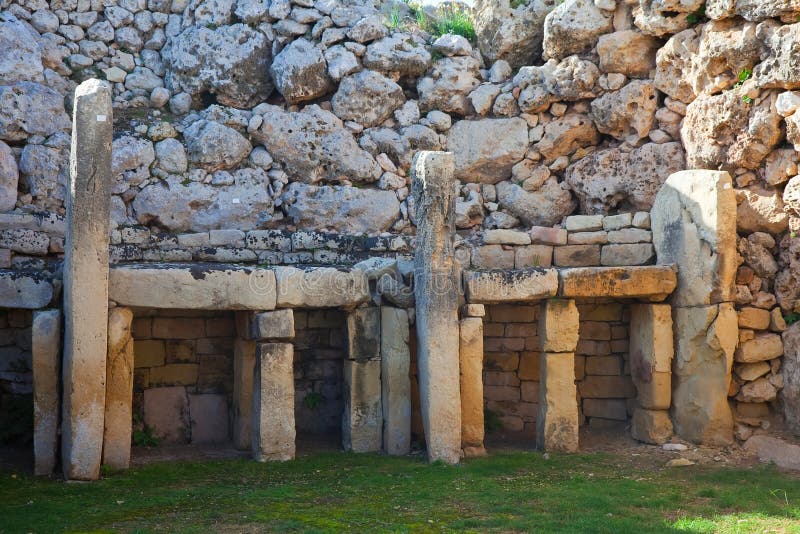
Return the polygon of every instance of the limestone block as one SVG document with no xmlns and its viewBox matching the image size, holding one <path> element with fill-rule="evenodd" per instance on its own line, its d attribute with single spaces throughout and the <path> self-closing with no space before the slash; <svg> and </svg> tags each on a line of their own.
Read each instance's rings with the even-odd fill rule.
<svg viewBox="0 0 800 534">
<path fill-rule="evenodd" d="M 631 316 L 629 346 L 631 377 L 638 391 L 639 405 L 649 409 L 668 409 L 671 401 L 671 367 L 674 354 L 673 329 L 671 307 L 665 304 L 632 304 L 630 312 Z"/>
<path fill-rule="evenodd" d="M 790 429 L 800 436 L 800 323 L 794 323 L 788 327 L 782 336 L 785 346 L 785 353 L 780 372 L 784 382 L 784 387 L 780 393 L 780 398 L 785 420 Z"/>
<path fill-rule="evenodd" d="M 31 330 L 34 415 L 33 441 L 34 445 L 34 473 L 38 476 L 48 476 L 52 474 L 57 462 L 60 407 L 61 335 L 61 316 L 59 310 L 34 311 Z"/>
<path fill-rule="evenodd" d="M 152 388 L 144 390 L 144 423 L 151 431 L 155 437 L 165 444 L 178 443 L 186 443 L 188 439 L 188 431 L 190 427 L 188 398 L 185 387 L 175 386 Z"/>
<path fill-rule="evenodd" d="M 253 380 L 256 357 L 256 342 L 237 338 L 234 342 L 234 372 L 233 395 L 233 437 L 234 445 L 237 449 L 246 450 L 252 446 Z"/>
<path fill-rule="evenodd" d="M 0 306 L 7 308 L 36 309 L 46 307 L 53 297 L 53 284 L 40 273 L 1 269 L 0 274 Z"/>
<path fill-rule="evenodd" d="M 586 399 L 583 401 L 582 412 L 584 416 L 623 421 L 627 421 L 627 407 L 625 399 Z"/>
<path fill-rule="evenodd" d="M 63 272 L 65 323 L 63 373 L 62 464 L 66 479 L 93 480 L 99 476 L 103 439 L 103 424 L 105 408 L 106 362 L 108 318 L 108 258 L 111 185 L 112 93 L 110 84 L 91 78 L 83 83 L 75 90 L 70 169 L 70 183 L 66 190 L 72 192 L 67 201 L 67 226 Z"/>
<path fill-rule="evenodd" d="M 631 432 L 633 438 L 642 442 L 659 445 L 664 443 L 673 435 L 673 426 L 669 416 L 669 412 L 662 410 L 652 410 L 637 408 L 634 412 L 632 421 Z"/>
<path fill-rule="evenodd" d="M 644 265 L 651 262 L 655 257 L 654 246 L 650 243 L 638 243 L 634 244 L 610 244 L 602 247 L 601 254 L 601 265 L 608 266 L 627 266 Z"/>
<path fill-rule="evenodd" d="M 738 323 L 740 328 L 745 328 L 757 330 L 765 330 L 769 328 L 770 324 L 770 311 L 754 307 L 745 307 L 738 311 Z"/>
<path fill-rule="evenodd" d="M 191 443 L 196 444 L 211 444 L 226 443 L 229 439 L 229 415 L 227 396 L 223 394 L 189 394 L 189 408 L 191 428 Z"/>
<path fill-rule="evenodd" d="M 733 436 L 733 422 L 728 400 L 728 396 L 734 352 L 738 339 L 737 315 L 731 303 L 710 306 L 672 309 L 675 335 L 675 357 L 673 361 L 673 385 L 671 413 L 676 433 L 684 439 L 697 443 L 719 446 L 731 444 Z"/>
<path fill-rule="evenodd" d="M 295 337 L 294 320 L 294 312 L 289 309 L 253 313 L 245 312 L 236 313 L 236 320 L 237 334 L 242 338 L 248 340 L 257 340 L 286 341 L 291 340 Z"/>
<path fill-rule="evenodd" d="M 295 439 L 296 435 L 294 410 L 295 410 L 293 365 L 294 355 L 293 345 L 284 343 L 259 343 L 256 350 L 256 361 L 253 381 L 252 430 L 252 451 L 254 459 L 259 462 L 274 461 L 284 461 L 294 459 L 295 453 Z"/>
<path fill-rule="evenodd" d="M 552 299 L 542 303 L 540 307 L 538 326 L 539 341 L 541 350 L 548 352 L 571 352 L 575 350 L 579 337 L 579 313 L 574 301 L 566 299 Z"/>
<path fill-rule="evenodd" d="M 730 175 L 726 172 L 697 170 L 677 172 L 669 177 L 657 195 L 651 214 L 653 238 L 659 264 L 675 264 L 678 268 L 678 284 L 671 301 L 674 306 L 700 306 L 731 301 L 735 292 L 734 284 L 738 261 L 736 246 L 736 199 Z"/>
<path fill-rule="evenodd" d="M 600 265 L 601 259 L 601 245 L 567 245 L 554 247 L 553 260 L 553 264 L 562 267 L 572 267 L 593 266 Z"/>
<path fill-rule="evenodd" d="M 574 353 L 557 353 L 541 352 L 540 367 L 541 379 L 539 387 L 539 398 L 537 418 L 536 422 L 537 428 L 536 436 L 537 448 L 547 451 L 578 452 L 578 406 L 576 400 L 576 392 L 574 368 Z"/>
<path fill-rule="evenodd" d="M 461 410 L 459 370 L 458 308 L 460 297 L 460 274 L 454 251 L 453 236 L 455 229 L 455 191 L 453 154 L 440 152 L 421 152 L 416 155 L 412 167 L 412 197 L 416 206 L 417 240 L 414 258 L 418 373 L 421 414 L 430 461 L 442 460 L 447 463 L 458 463 L 461 451 Z"/>
<path fill-rule="evenodd" d="M 478 452 L 484 448 L 484 406 L 483 383 L 483 322 L 481 318 L 468 317 L 461 320 L 460 325 L 460 383 L 462 423 L 462 448 L 473 453 Z"/>
<path fill-rule="evenodd" d="M 210 263 L 206 264 L 160 264 L 156 266 L 149 264 L 131 264 L 114 266 L 110 272 L 109 298 L 121 305 L 130 306 L 175 309 L 238 310 L 273 310 L 276 304 L 276 288 L 275 275 L 272 270 Z"/>
<path fill-rule="evenodd" d="M 761 361 L 765 361 L 780 357 L 784 352 L 782 340 L 780 334 L 768 333 L 757 334 L 753 339 L 743 342 L 736 350 L 735 355 L 735 361 L 740 362 L 749 363 Z"/>
<path fill-rule="evenodd" d="M 563 269 L 559 271 L 560 283 L 559 296 L 573 298 L 590 298 L 594 297 L 617 298 L 646 298 L 653 301 L 662 301 L 676 288 L 676 272 L 669 266 L 635 266 L 633 267 L 595 267 Z"/>
<path fill-rule="evenodd" d="M 345 402 L 342 424 L 343 445 L 345 450 L 356 452 L 376 452 L 381 450 L 383 418 L 382 412 L 381 361 L 377 360 L 345 360 L 344 364 Z"/>
<path fill-rule="evenodd" d="M 343 271 L 333 268 L 319 268 L 304 270 L 291 267 L 279 267 L 274 269 L 277 285 L 277 306 L 291 308 L 326 308 L 331 307 L 352 308 L 368 301 L 370 297 L 368 281 L 365 272 L 360 270 Z"/>
<path fill-rule="evenodd" d="M 632 398 L 636 396 L 636 389 L 629 377 L 623 376 L 611 376 L 587 375 L 578 387 L 581 398 L 592 398 L 596 399 L 609 398 Z"/>
<path fill-rule="evenodd" d="M 381 307 L 381 381 L 383 417 L 384 421 L 383 434 L 384 451 L 391 455 L 405 455 L 410 452 L 411 430 L 411 388 L 409 372 L 410 361 L 408 313 L 404 310 L 390 307 Z"/>
<path fill-rule="evenodd" d="M 108 350 L 106 374 L 105 412 L 103 446 L 103 465 L 116 469 L 128 469 L 130 462 L 130 451 L 131 447 L 134 355 L 134 347 L 131 331 L 133 312 L 128 308 L 116 307 L 109 312 L 108 335 Z"/>
<path fill-rule="evenodd" d="M 483 317 L 486 315 L 485 306 L 482 304 L 465 304 L 462 308 L 462 315 L 469 317 Z"/>
<path fill-rule="evenodd" d="M 347 332 L 348 359 L 358 360 L 381 359 L 381 309 L 376 307 L 367 307 L 354 310 L 349 313 L 346 320 Z"/>
<path fill-rule="evenodd" d="M 554 296 L 558 289 L 558 272 L 554 269 L 527 269 L 523 270 L 503 271 L 468 271 L 463 274 L 465 284 L 467 301 L 471 304 L 493 304 L 507 302 L 533 301 Z"/>
</svg>

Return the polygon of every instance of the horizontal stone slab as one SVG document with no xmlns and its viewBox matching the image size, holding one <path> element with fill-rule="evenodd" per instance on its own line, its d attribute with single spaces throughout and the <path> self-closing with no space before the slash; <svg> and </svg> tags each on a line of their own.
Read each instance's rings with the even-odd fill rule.
<svg viewBox="0 0 800 534">
<path fill-rule="evenodd" d="M 109 285 L 109 299 L 120 305 L 153 308 L 221 310 L 273 310 L 276 305 L 276 288 L 275 273 L 269 269 L 221 264 L 130 264 L 113 266 L 110 270 Z"/>
<path fill-rule="evenodd" d="M 368 279 L 365 272 L 357 269 L 351 270 L 342 270 L 331 267 L 301 269 L 292 267 L 276 267 L 274 270 L 277 283 L 277 307 L 282 308 L 353 308 L 369 300 L 370 296 Z"/>
<path fill-rule="evenodd" d="M 672 266 L 658 266 L 606 267 L 588 267 L 561 269 L 559 272 L 560 284 L 558 296 L 573 298 L 590 298 L 595 297 L 618 298 L 645 298 L 651 301 L 663 301 L 674 291 L 677 281 L 676 274 Z"/>
<path fill-rule="evenodd" d="M 49 304 L 53 296 L 53 286 L 50 280 L 44 274 L 37 272 L 0 269 L 0 307 L 9 308 L 37 309 L 45 307 Z"/>
<path fill-rule="evenodd" d="M 464 280 L 467 302 L 471 304 L 491 304 L 507 302 L 534 301 L 555 296 L 558 290 L 558 273 L 556 269 L 528 269 L 524 270 L 510 270 L 468 271 L 464 272 Z"/>
</svg>

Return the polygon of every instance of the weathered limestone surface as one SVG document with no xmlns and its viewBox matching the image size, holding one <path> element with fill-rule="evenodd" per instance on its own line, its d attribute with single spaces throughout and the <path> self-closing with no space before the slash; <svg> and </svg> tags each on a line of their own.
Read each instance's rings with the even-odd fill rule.
<svg viewBox="0 0 800 534">
<path fill-rule="evenodd" d="M 34 457 L 34 473 L 38 476 L 48 476 L 52 474 L 57 464 L 60 398 L 59 380 L 61 369 L 61 315 L 59 310 L 34 311 L 31 331 L 32 345 L 31 349 L 34 392 L 34 427 L 33 431 Z"/>
<path fill-rule="evenodd" d="M 381 450 L 383 419 L 381 378 L 381 368 L 382 362 L 378 360 L 345 360 L 344 365 L 345 402 L 342 423 L 343 449 L 355 452 L 376 452 Z"/>
<path fill-rule="evenodd" d="M 558 272 L 554 269 L 526 269 L 528 270 L 500 271 L 477 271 L 463 272 L 467 301 L 476 304 L 492 304 L 506 302 L 532 301 L 555 296 L 558 289 Z"/>
<path fill-rule="evenodd" d="M 276 285 L 274 271 L 267 269 L 242 267 L 222 264 L 162 264 L 155 266 L 144 264 L 115 265 L 110 272 L 109 298 L 120 305 L 174 309 L 241 310 L 273 310 L 276 304 Z"/>
<path fill-rule="evenodd" d="M 103 450 L 103 465 L 116 469 L 128 469 L 130 462 L 132 423 L 132 417 L 134 354 L 134 346 L 131 331 L 133 312 L 129 308 L 117 307 L 109 311 L 107 369 Z"/>
<path fill-rule="evenodd" d="M 293 339 L 295 335 L 294 324 L 294 312 L 289 309 L 251 313 L 252 312 L 241 312 L 236 314 L 236 320 L 237 334 L 242 338 L 246 340 L 254 340 L 287 341 Z"/>
<path fill-rule="evenodd" d="M 460 385 L 462 421 L 461 437 L 463 454 L 468 457 L 485 455 L 484 440 L 484 401 L 483 376 L 483 320 L 479 317 L 465 317 L 460 322 L 460 366 L 461 380 Z"/>
<path fill-rule="evenodd" d="M 67 202 L 67 230 L 63 274 L 65 325 L 63 371 L 64 394 L 62 432 L 62 460 L 66 479 L 93 480 L 99 476 L 103 437 L 103 423 L 105 407 L 106 363 L 108 316 L 108 258 L 111 170 L 112 114 L 110 85 L 93 79 L 83 83 L 75 90 L 70 171 L 70 195 Z"/>
<path fill-rule="evenodd" d="M 673 425 L 669 416 L 669 412 L 665 410 L 651 410 L 640 408 L 636 408 L 633 415 L 631 426 L 631 433 L 633 438 L 639 441 L 652 444 L 663 444 L 673 435 Z"/>
<path fill-rule="evenodd" d="M 666 304 L 633 304 L 631 308 L 631 314 L 629 348 L 631 372 L 631 376 L 638 392 L 637 400 L 641 407 L 652 410 L 666 410 L 670 408 L 671 398 L 670 373 L 674 352 L 671 307 Z"/>
<path fill-rule="evenodd" d="M 716 305 L 673 309 L 675 336 L 675 356 L 672 367 L 673 376 L 672 415 L 676 433 L 683 438 L 698 443 L 720 446 L 730 444 L 733 437 L 733 422 L 728 400 L 728 396 L 734 352 L 738 339 L 738 325 L 736 311 L 731 303 L 723 303 Z"/>
<path fill-rule="evenodd" d="M 315 308 L 325 308 L 332 307 L 353 308 L 369 300 L 370 296 L 368 282 L 365 274 L 362 270 L 343 271 L 333 268 L 317 268 L 304 270 L 292 267 L 279 267 L 274 269 L 277 286 L 277 307 L 300 308 L 304 307 Z"/>
<path fill-rule="evenodd" d="M 256 342 L 237 338 L 234 342 L 234 372 L 233 395 L 233 435 L 234 445 L 237 449 L 244 450 L 250 449 L 252 445 L 253 382 L 256 358 Z"/>
<path fill-rule="evenodd" d="M 260 462 L 273 461 L 284 461 L 293 459 L 295 455 L 295 420 L 293 360 L 294 356 L 293 345 L 284 343 L 262 343 L 257 345 L 255 369 L 253 381 L 252 434 L 252 451 L 254 459 Z"/>
<path fill-rule="evenodd" d="M 542 352 L 540 356 L 540 378 L 536 441 L 537 448 L 547 451 L 578 452 L 578 408 L 576 398 L 575 373 L 574 368 L 575 364 L 574 353 L 556 353 Z"/>
<path fill-rule="evenodd" d="M 560 287 L 558 295 L 563 297 L 578 298 L 606 297 L 611 298 L 646 298 L 653 301 L 663 301 L 676 288 L 676 272 L 671 266 L 635 266 L 633 267 L 589 267 L 559 269 Z"/>
<path fill-rule="evenodd" d="M 152 430 L 154 436 L 166 444 L 175 443 L 186 443 L 191 423 L 189 419 L 189 401 L 185 386 L 173 386 L 171 387 L 158 387 L 146 389 L 143 396 L 144 402 L 144 424 Z"/>
<path fill-rule="evenodd" d="M 800 323 L 793 323 L 783 334 L 785 356 L 781 370 L 784 386 L 780 393 L 780 399 L 785 421 L 795 434 L 800 435 Z"/>
<path fill-rule="evenodd" d="M 461 409 L 459 371 L 458 311 L 459 299 L 459 267 L 454 253 L 453 236 L 455 229 L 455 213 L 454 162 L 452 153 L 422 152 L 416 155 L 412 167 L 412 193 L 416 208 L 417 240 L 414 263 L 419 384 L 422 418 L 430 461 L 442 460 L 447 463 L 458 463 L 461 451 Z"/>
<path fill-rule="evenodd" d="M 357 308 L 349 313 L 346 320 L 347 334 L 348 360 L 369 360 L 381 358 L 381 309 L 376 307 Z"/>
<path fill-rule="evenodd" d="M 11 270 L 0 270 L 0 306 L 6 308 L 13 308 L 34 309 L 46 307 L 53 297 L 53 288 L 52 283 L 39 273 Z"/>
<path fill-rule="evenodd" d="M 657 195 L 651 214 L 653 237 L 659 264 L 675 264 L 678 268 L 678 283 L 671 300 L 672 306 L 704 306 L 733 300 L 734 282 L 737 266 L 736 235 L 736 199 L 730 175 L 726 172 L 714 171 L 692 170 L 675 173 L 669 177 Z"/>
<path fill-rule="evenodd" d="M 411 429 L 411 387 L 409 375 L 410 360 L 408 311 L 391 307 L 381 307 L 381 382 L 383 417 L 384 421 L 383 434 L 384 451 L 389 455 L 404 455 L 410 453 Z"/>
<path fill-rule="evenodd" d="M 549 300 L 541 304 L 538 325 L 540 345 L 542 351 L 551 352 L 571 352 L 575 350 L 579 339 L 579 313 L 574 300 Z"/>
</svg>

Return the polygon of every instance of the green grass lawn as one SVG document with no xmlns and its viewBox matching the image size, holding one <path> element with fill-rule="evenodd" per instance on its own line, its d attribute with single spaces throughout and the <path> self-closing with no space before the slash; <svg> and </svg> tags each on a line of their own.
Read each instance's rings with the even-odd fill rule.
<svg viewBox="0 0 800 534">
<path fill-rule="evenodd" d="M 0 532 L 122 531 L 137 532 L 383 531 L 406 532 L 460 531 L 615 532 L 800 532 L 800 480 L 780 473 L 770 466 L 743 469 L 691 467 L 665 469 L 651 462 L 642 468 L 635 458 L 598 454 L 544 457 L 533 452 L 501 453 L 456 467 L 425 464 L 422 459 L 336 453 L 319 453 L 285 464 L 259 464 L 245 459 L 151 464 L 122 473 L 112 473 L 95 483 L 70 483 L 34 479 L 7 471 L 0 472 Z"/>
</svg>

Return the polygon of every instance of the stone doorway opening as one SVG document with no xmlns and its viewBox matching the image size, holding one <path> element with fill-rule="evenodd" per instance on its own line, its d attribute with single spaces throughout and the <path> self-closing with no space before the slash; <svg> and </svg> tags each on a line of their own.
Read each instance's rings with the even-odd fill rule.
<svg viewBox="0 0 800 534">
<path fill-rule="evenodd" d="M 299 452 L 321 448 L 341 450 L 342 446 L 342 419 L 344 411 L 344 362 L 347 357 L 347 347 L 346 314 L 336 309 L 310 309 L 306 310 L 294 310 L 295 335 L 294 346 L 295 419 L 297 448 Z"/>
<path fill-rule="evenodd" d="M 1 308 L 0 313 L 0 456 L 14 457 L 24 452 L 25 462 L 32 464 L 32 456 L 28 454 L 32 447 L 34 440 L 33 360 L 32 355 L 32 310 Z"/>
<path fill-rule="evenodd" d="M 195 310 L 133 308 L 132 336 L 134 341 L 134 371 L 132 416 L 133 424 L 132 443 L 135 453 L 137 447 L 167 446 L 174 448 L 181 445 L 230 447 L 232 438 L 234 373 L 233 368 L 233 356 L 236 331 L 233 312 Z"/>
</svg>

